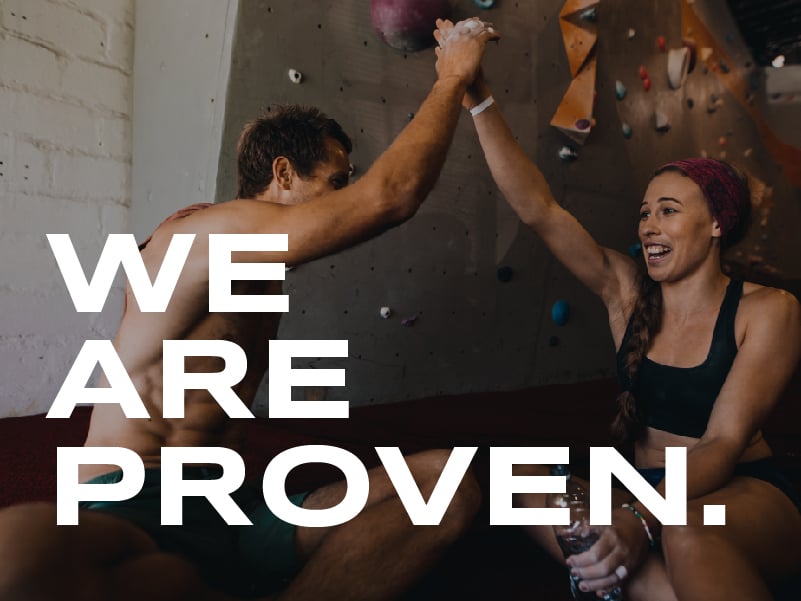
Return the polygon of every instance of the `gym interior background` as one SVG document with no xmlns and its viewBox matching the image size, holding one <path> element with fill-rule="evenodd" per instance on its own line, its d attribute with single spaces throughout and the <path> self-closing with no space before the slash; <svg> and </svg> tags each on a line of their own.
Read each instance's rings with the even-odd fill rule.
<svg viewBox="0 0 801 601">
<path fill-rule="evenodd" d="M 86 338 L 111 339 L 122 308 L 121 279 L 102 314 L 76 314 L 44 234 L 70 233 L 87 270 L 92 270 L 108 233 L 133 233 L 141 240 L 172 211 L 193 202 L 230 200 L 235 194 L 235 139 L 244 122 L 272 103 L 314 104 L 339 120 L 354 139 L 354 178 L 358 178 L 410 120 L 435 78 L 433 50 L 405 51 L 387 46 L 372 27 L 369 0 L 169 0 L 4 0 L 0 4 L 0 186 L 3 205 L 0 233 L 3 274 L 0 290 L 0 418 L 46 412 Z M 496 97 L 522 145 L 545 173 L 558 200 L 572 211 L 601 243 L 627 253 L 636 242 L 637 206 L 653 168 L 668 160 L 693 155 L 723 156 L 747 169 L 764 184 L 751 236 L 725 257 L 730 270 L 759 281 L 798 290 L 801 279 L 801 187 L 788 163 L 801 146 L 801 82 L 790 52 L 781 79 L 758 52 L 736 0 L 603 0 L 598 4 L 594 125 L 582 146 L 549 125 L 572 79 L 559 21 L 566 0 L 500 0 L 484 11 L 472 0 L 451 0 L 453 19 L 476 15 L 495 24 L 504 38 L 488 50 L 484 66 Z M 291 310 L 282 320 L 281 338 L 349 340 L 349 358 L 295 360 L 295 367 L 338 367 L 347 369 L 346 388 L 297 389 L 301 398 L 347 399 L 355 406 L 440 395 L 522 389 L 553 383 L 586 382 L 613 376 L 612 344 L 601 303 L 560 266 L 509 209 L 492 182 L 466 111 L 438 184 L 417 215 L 406 224 L 347 252 L 300 267 L 286 275 Z M 678 90 L 668 86 L 666 51 L 704 33 L 712 37 L 696 47 L 696 65 Z M 559 299 L 571 308 L 567 323 L 556 325 L 551 310 Z M 558 152 L 566 144 L 577 152 L 576 160 L 562 161 Z M 669 122 L 665 132 L 655 129 L 656 111 Z M 264 412 L 268 398 L 260 393 L 256 412 Z M 616 98 L 616 81 L 626 86 L 625 98 Z M 650 89 L 644 87 L 640 67 L 649 73 Z M 384 305 L 393 311 L 387 320 L 378 313 Z M 303 75 L 299 83 L 288 76 L 292 69 Z M 689 9 L 698 23 L 683 22 Z"/>
</svg>

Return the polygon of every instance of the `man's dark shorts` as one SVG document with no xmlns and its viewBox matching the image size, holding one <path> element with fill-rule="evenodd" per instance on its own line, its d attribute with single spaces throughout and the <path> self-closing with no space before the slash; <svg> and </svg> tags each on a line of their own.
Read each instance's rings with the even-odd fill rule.
<svg viewBox="0 0 801 601">
<path fill-rule="evenodd" d="M 80 508 L 111 514 L 132 522 L 148 533 L 164 551 L 179 554 L 192 562 L 210 585 L 237 596 L 262 596 L 280 589 L 296 574 L 300 567 L 295 544 L 295 526 L 279 519 L 266 507 L 260 484 L 246 483 L 231 496 L 253 524 L 252 526 L 229 526 L 204 497 L 184 497 L 182 526 L 161 526 L 161 471 L 157 469 L 146 469 L 144 487 L 133 499 L 117 502 L 97 501 L 83 501 Z M 184 480 L 218 479 L 221 474 L 220 468 L 188 467 L 184 468 Z M 94 478 L 86 483 L 109 484 L 119 482 L 123 476 L 120 470 Z M 289 496 L 289 500 L 300 507 L 308 493 Z"/>
</svg>

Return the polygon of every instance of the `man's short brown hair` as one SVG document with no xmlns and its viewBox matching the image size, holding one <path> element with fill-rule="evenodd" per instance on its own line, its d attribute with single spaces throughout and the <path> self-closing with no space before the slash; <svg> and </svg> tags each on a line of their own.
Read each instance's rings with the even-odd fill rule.
<svg viewBox="0 0 801 601">
<path fill-rule="evenodd" d="M 318 162 L 327 160 L 328 156 L 324 141 L 329 137 L 340 143 L 349 155 L 352 150 L 352 142 L 339 124 L 316 108 L 293 105 L 272 105 L 261 116 L 246 124 L 240 136 L 237 147 L 238 198 L 252 198 L 263 192 L 272 181 L 272 165 L 275 158 L 282 156 L 287 158 L 301 177 L 309 176 Z"/>
</svg>

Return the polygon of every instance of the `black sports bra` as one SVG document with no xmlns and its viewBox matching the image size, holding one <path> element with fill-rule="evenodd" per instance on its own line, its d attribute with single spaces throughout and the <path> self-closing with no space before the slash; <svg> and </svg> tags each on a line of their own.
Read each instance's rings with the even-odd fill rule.
<svg viewBox="0 0 801 601">
<path fill-rule="evenodd" d="M 699 438 L 704 434 L 714 403 L 729 372 L 737 352 L 734 323 L 743 287 L 742 281 L 731 280 L 727 288 L 714 329 L 710 350 L 704 362 L 697 366 L 686 368 L 663 365 L 652 361 L 646 355 L 643 359 L 636 382 L 631 382 L 626 371 L 625 363 L 626 349 L 631 336 L 632 322 L 631 318 L 616 357 L 619 382 L 623 390 L 632 390 L 640 406 L 644 408 L 648 426 L 678 435 Z"/>
</svg>

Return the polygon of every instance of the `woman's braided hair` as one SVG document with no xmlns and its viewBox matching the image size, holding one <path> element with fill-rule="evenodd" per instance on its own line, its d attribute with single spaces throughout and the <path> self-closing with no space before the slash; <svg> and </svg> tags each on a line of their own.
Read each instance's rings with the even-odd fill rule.
<svg viewBox="0 0 801 601">
<path fill-rule="evenodd" d="M 611 426 L 612 435 L 615 442 L 622 445 L 631 443 L 639 439 L 646 432 L 646 410 L 637 400 L 633 392 L 643 358 L 648 351 L 653 340 L 661 329 L 662 313 L 662 297 L 661 286 L 647 275 L 643 270 L 638 273 L 638 296 L 632 313 L 631 332 L 625 352 L 625 367 L 629 385 L 617 398 L 617 414 Z"/>
</svg>

